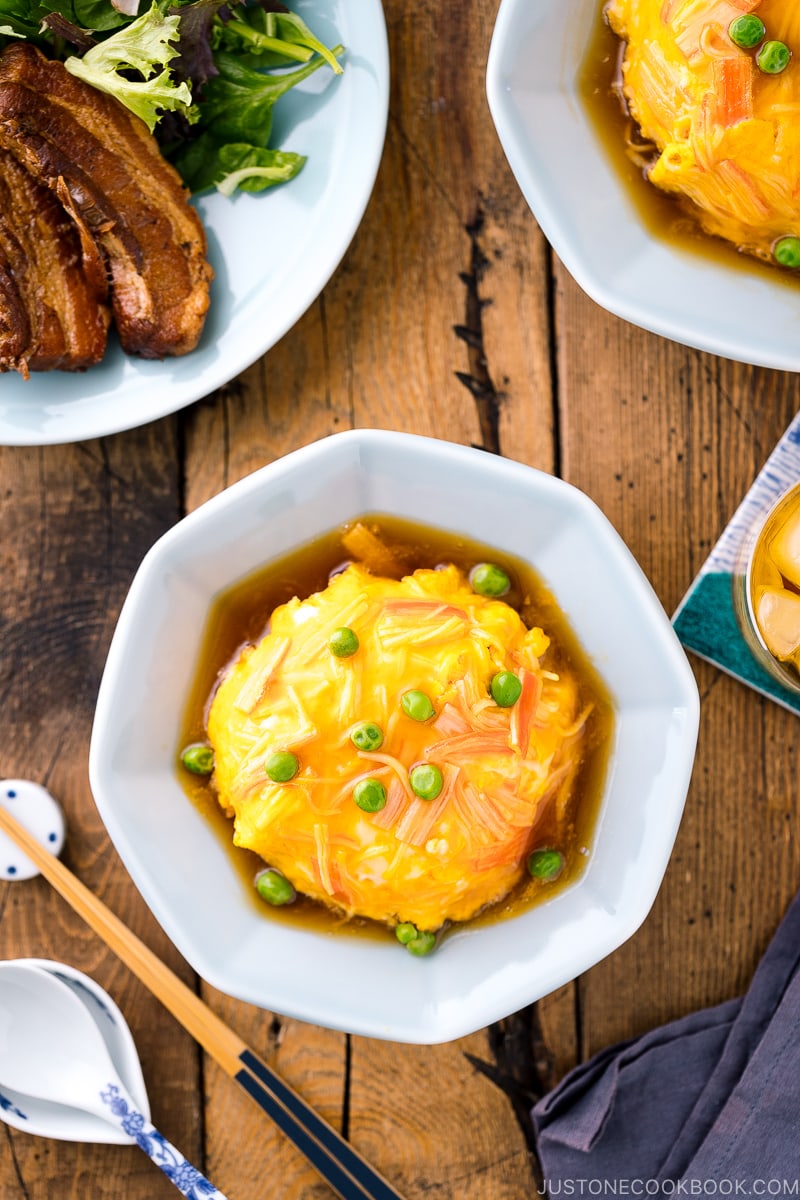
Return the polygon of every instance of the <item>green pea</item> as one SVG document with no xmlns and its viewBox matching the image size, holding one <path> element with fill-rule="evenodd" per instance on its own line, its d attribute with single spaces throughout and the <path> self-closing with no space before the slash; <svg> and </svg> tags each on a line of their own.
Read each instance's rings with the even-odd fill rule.
<svg viewBox="0 0 800 1200">
<path fill-rule="evenodd" d="M 369 778 L 358 781 L 353 790 L 353 797 L 357 806 L 365 812 L 374 813 L 384 808 L 387 800 L 385 787 L 378 779 Z"/>
<path fill-rule="evenodd" d="M 215 763 L 215 757 L 213 748 L 203 743 L 196 743 L 186 747 L 181 754 L 181 763 L 190 772 L 197 775 L 208 775 L 213 771 Z"/>
<path fill-rule="evenodd" d="M 436 942 L 436 934 L 426 931 L 419 931 L 417 935 L 405 944 L 408 951 L 415 956 L 424 956 L 430 953 L 434 949 Z"/>
<path fill-rule="evenodd" d="M 733 43 L 741 48 L 748 49 L 755 47 L 761 42 L 765 35 L 766 29 L 763 21 L 753 13 L 741 15 L 732 21 L 728 28 L 728 33 Z"/>
<path fill-rule="evenodd" d="M 359 640 L 357 635 L 350 627 L 342 627 L 333 631 L 329 639 L 329 648 L 334 655 L 339 658 L 345 658 L 353 656 L 359 649 Z"/>
<path fill-rule="evenodd" d="M 350 733 L 351 742 L 358 750 L 367 751 L 378 750 L 383 743 L 383 733 L 380 727 L 373 722 L 365 721 L 359 723 L 353 727 Z"/>
<path fill-rule="evenodd" d="M 260 897 L 273 906 L 281 906 L 292 903 L 296 898 L 296 892 L 289 880 L 276 868 L 268 867 L 258 872 L 255 877 L 255 887 Z"/>
<path fill-rule="evenodd" d="M 784 236 L 775 242 L 772 249 L 775 261 L 782 266 L 795 269 L 800 267 L 800 237 L 794 236 Z"/>
<path fill-rule="evenodd" d="M 510 578 L 502 568 L 493 563 L 481 563 L 472 568 L 469 577 L 470 585 L 475 592 L 485 597 L 496 598 L 507 594 L 511 586 Z"/>
<path fill-rule="evenodd" d="M 419 764 L 412 769 L 409 774 L 409 782 L 412 790 L 419 798 L 430 801 L 438 797 L 442 789 L 443 783 L 443 777 L 440 768 L 434 764 Z"/>
<path fill-rule="evenodd" d="M 299 760 L 293 753 L 286 751 L 279 751 L 270 755 L 265 762 L 265 771 L 269 779 L 278 783 L 288 782 L 296 775 L 299 769 Z"/>
<path fill-rule="evenodd" d="M 436 935 L 428 931 L 419 931 L 413 923 L 399 923 L 395 928 L 395 935 L 398 941 L 412 954 L 416 956 L 425 956 L 434 949 L 436 942 Z"/>
<path fill-rule="evenodd" d="M 490 684 L 490 692 L 497 705 L 501 707 L 512 707 L 520 697 L 522 685 L 518 677 L 511 672 L 503 671 L 493 677 Z"/>
<path fill-rule="evenodd" d="M 430 719 L 435 713 L 434 705 L 427 694 L 419 690 L 412 689 L 403 693 L 401 700 L 401 706 L 406 715 L 419 722 L 424 722 Z"/>
<path fill-rule="evenodd" d="M 527 862 L 528 871 L 533 878 L 545 882 L 550 882 L 556 879 L 564 869 L 565 863 L 564 855 L 560 851 L 550 848 L 542 848 L 532 852 L 529 856 Z"/>
<path fill-rule="evenodd" d="M 776 40 L 765 42 L 756 54 L 756 63 L 761 71 L 768 74 L 778 74 L 785 70 L 791 60 L 791 52 L 785 43 Z"/>
</svg>

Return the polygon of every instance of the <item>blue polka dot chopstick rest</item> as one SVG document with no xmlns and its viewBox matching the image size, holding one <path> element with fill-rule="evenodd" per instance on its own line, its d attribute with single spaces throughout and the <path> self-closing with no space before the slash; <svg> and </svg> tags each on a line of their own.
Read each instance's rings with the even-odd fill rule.
<svg viewBox="0 0 800 1200">
<path fill-rule="evenodd" d="M 0 781 L 0 805 L 6 809 L 53 855 L 59 855 L 63 847 L 65 838 L 65 821 L 61 807 L 45 788 L 29 780 L 7 779 Z M 12 881 L 32 878 L 39 874 L 39 869 L 7 835 L 0 831 L 0 880 Z"/>
</svg>

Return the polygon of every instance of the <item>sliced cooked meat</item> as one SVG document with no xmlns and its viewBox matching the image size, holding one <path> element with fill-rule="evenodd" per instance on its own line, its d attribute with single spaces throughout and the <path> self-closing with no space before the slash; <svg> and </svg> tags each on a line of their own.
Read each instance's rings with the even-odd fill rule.
<svg viewBox="0 0 800 1200">
<path fill-rule="evenodd" d="M 176 170 L 164 160 L 145 123 L 110 96 L 101 93 L 70 74 L 61 63 L 47 60 L 34 46 L 23 42 L 9 44 L 0 56 L 0 145 L 16 157 L 37 179 L 59 195 L 75 217 L 82 236 L 94 238 L 105 258 L 111 284 L 111 307 L 124 351 L 148 358 L 187 353 L 198 343 L 209 301 L 209 283 L 213 273 L 207 261 L 205 232 Z"/>
<path fill-rule="evenodd" d="M 93 268 L 94 247 L 88 247 L 89 261 L 85 265 L 80 236 L 64 207 L 48 189 L 40 185 L 12 156 L 0 151 L 0 370 L 16 370 L 26 377 L 28 372 L 53 369 L 82 370 L 100 361 L 104 353 L 110 316 L 106 303 L 105 278 Z"/>
<path fill-rule="evenodd" d="M 24 357 L 24 352 L 30 344 L 30 325 L 24 301 L 17 286 L 11 266 L 0 249 L 0 370 L 17 369 L 26 374 L 26 365 Z"/>
</svg>

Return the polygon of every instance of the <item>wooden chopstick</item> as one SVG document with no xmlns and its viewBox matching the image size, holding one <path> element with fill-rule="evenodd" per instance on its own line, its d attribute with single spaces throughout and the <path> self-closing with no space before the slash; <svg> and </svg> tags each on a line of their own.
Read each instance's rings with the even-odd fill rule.
<svg viewBox="0 0 800 1200">
<path fill-rule="evenodd" d="M 399 1194 L 373 1167 L 262 1060 L 94 894 L 0 805 L 0 830 L 8 835 L 27 855 L 54 888 L 220 1066 L 266 1112 L 343 1200 L 402 1200 Z"/>
</svg>

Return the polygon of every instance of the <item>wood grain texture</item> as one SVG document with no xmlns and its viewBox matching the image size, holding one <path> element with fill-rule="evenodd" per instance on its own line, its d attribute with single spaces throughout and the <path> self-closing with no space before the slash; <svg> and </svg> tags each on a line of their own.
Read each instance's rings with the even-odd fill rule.
<svg viewBox="0 0 800 1200">
<path fill-rule="evenodd" d="M 552 470 L 554 449 L 546 277 L 549 255 L 503 159 L 487 110 L 473 101 L 482 90 L 494 5 L 477 5 L 459 14 L 425 2 L 411 11 L 398 4 L 386 4 L 394 83 L 385 151 L 368 212 L 344 261 L 317 302 L 271 352 L 222 393 L 190 411 L 186 419 L 186 503 L 190 508 L 247 473 L 296 447 L 346 427 L 388 427 L 502 450 L 504 437 L 516 458 Z M 275 1062 L 306 1098 L 340 1120 L 354 1143 L 394 1184 L 412 1195 L 528 1196 L 535 1177 L 526 1139 L 507 1094 L 512 1066 L 493 1083 L 469 1059 L 496 1064 L 489 1034 L 423 1051 L 320 1031 L 276 1019 L 280 1043 Z M 208 1111 L 209 1172 L 216 1178 L 259 1178 L 264 1154 L 280 1154 L 284 1196 L 305 1200 L 320 1193 L 315 1177 L 266 1130 L 243 1161 L 241 1140 L 230 1133 L 249 1117 L 232 1097 L 224 1108 L 212 1103 Z M 230 1020 L 251 1028 L 254 1048 L 269 1042 L 270 1018 L 229 1001 Z M 225 1087 L 209 1070 L 211 1087 Z"/>
<path fill-rule="evenodd" d="M 559 403 L 564 475 L 598 501 L 642 565 L 667 612 L 671 613 L 800 403 L 798 377 L 719 360 L 638 331 L 597 308 L 559 266 L 556 309 L 559 346 Z M 718 1002 L 743 990 L 796 886 L 800 857 L 790 835 L 797 797 L 786 770 L 797 719 L 706 664 L 693 660 L 702 699 L 698 754 L 684 818 L 666 879 L 651 914 L 631 941 L 580 981 L 581 1049 L 582 1056 L 698 1007 Z"/>
<path fill-rule="evenodd" d="M 635 554 L 669 614 L 800 403 L 799 377 L 735 365 L 664 341 L 606 314 L 584 295 L 548 248 L 507 167 L 485 103 L 485 65 L 498 0 L 458 5 L 384 0 L 392 67 L 391 108 L 382 165 L 362 224 L 326 289 L 275 348 L 227 386 L 176 416 L 104 441 L 41 449 L 0 449 L 0 715 L 5 735 L 1 774 L 31 777 L 49 786 L 68 812 L 67 865 L 191 985 L 196 982 L 150 916 L 116 857 L 88 792 L 86 759 L 94 698 L 117 613 L 132 575 L 148 546 L 182 515 L 248 473 L 313 440 L 352 427 L 390 428 L 472 444 L 563 476 L 593 496 Z M 742 990 L 797 884 L 800 853 L 796 841 L 795 718 L 703 663 L 693 661 L 703 701 L 697 763 L 674 855 L 654 908 L 632 940 L 576 982 L 491 1028 L 446 1045 L 418 1049 L 344 1035 L 256 1009 L 201 986 L 206 1002 L 409 1197 L 515 1200 L 530 1197 L 539 1183 L 528 1118 L 529 1105 L 579 1060 L 612 1042 Z M 41 880 L 0 888 L 0 955 L 65 958 L 107 986 L 129 1019 L 140 1051 L 156 1124 L 234 1200 L 280 1190 L 281 1200 L 326 1200 L 330 1193 L 298 1154 Z M 26 1137 L 0 1126 L 0 1196 L 5 1200 L 168 1197 L 175 1192 L 136 1150 L 63 1145 Z"/>
<path fill-rule="evenodd" d="M 323 1183 L 313 1169 L 237 1086 L 214 1063 L 208 1065 L 205 1080 L 207 1166 L 212 1178 L 225 1181 L 227 1200 L 242 1200 L 262 1194 L 267 1180 L 280 1180 L 281 1195 L 331 1200 L 336 1194 Z M 206 988 L 204 996 L 214 1010 L 291 1086 L 295 1088 L 333 1127 L 343 1133 L 342 1118 L 346 1082 L 347 1052 L 345 1036 L 255 1009 Z"/>
<path fill-rule="evenodd" d="M 0 700 L 4 729 L 3 776 L 32 778 L 53 792 L 65 810 L 69 833 L 63 861 L 165 960 L 191 978 L 185 966 L 150 916 L 110 845 L 88 789 L 87 755 L 95 697 L 114 622 L 131 577 L 148 546 L 178 517 L 179 505 L 174 426 L 167 421 L 159 431 L 151 428 L 105 442 L 90 442 L 79 446 L 0 450 L 0 477 L 3 481 L 0 533 L 4 567 L 0 581 Z M 199 1054 L 173 1023 L 166 1024 L 160 1008 L 41 879 L 0 890 L 0 953 L 3 957 L 32 956 L 67 961 L 105 985 L 129 1018 L 147 1078 L 162 1077 L 165 1085 L 152 1096 L 153 1117 L 164 1133 L 190 1156 L 200 1151 Z M 88 1195 L 113 1198 L 135 1188 L 156 1198 L 174 1192 L 136 1149 L 85 1147 L 30 1138 L 2 1126 L 0 1133 L 0 1195 L 11 1200 L 58 1195 L 70 1200 Z"/>
</svg>

